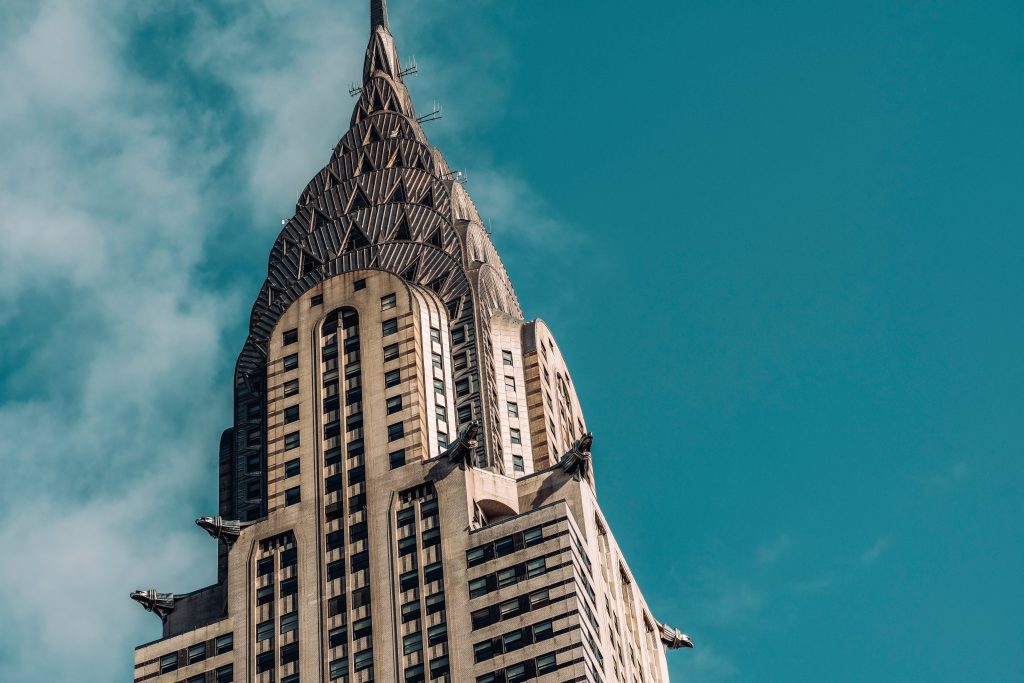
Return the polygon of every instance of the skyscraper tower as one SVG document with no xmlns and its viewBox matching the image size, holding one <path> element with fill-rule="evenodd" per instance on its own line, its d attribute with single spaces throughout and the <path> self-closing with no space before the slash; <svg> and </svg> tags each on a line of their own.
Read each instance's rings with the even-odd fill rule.
<svg viewBox="0 0 1024 683">
<path fill-rule="evenodd" d="M 131 597 L 163 620 L 163 638 L 136 649 L 135 681 L 206 683 L 389 682 L 668 681 L 664 650 L 691 646 L 686 636 L 658 622 L 647 607 L 597 503 L 591 467 L 591 441 L 568 369 L 545 322 L 525 321 L 510 280 L 471 200 L 439 151 L 429 145 L 405 87 L 384 0 L 373 0 L 362 85 L 349 130 L 337 144 L 327 165 L 309 182 L 271 250 L 268 274 L 251 312 L 250 331 L 235 370 L 234 425 L 220 439 L 220 513 L 196 521 L 219 543 L 218 583 L 186 595 L 138 590 Z"/>
</svg>

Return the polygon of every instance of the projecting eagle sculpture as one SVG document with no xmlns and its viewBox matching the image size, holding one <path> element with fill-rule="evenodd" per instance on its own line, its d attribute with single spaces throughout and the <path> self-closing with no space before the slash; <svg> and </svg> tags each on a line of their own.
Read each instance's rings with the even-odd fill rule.
<svg viewBox="0 0 1024 683">
<path fill-rule="evenodd" d="M 481 425 L 479 421 L 474 420 L 467 424 L 461 431 L 456 441 L 449 446 L 440 456 L 447 458 L 449 462 L 463 466 L 467 464 L 472 464 L 469 460 L 478 444 L 478 439 L 481 429 Z"/>
<path fill-rule="evenodd" d="M 694 648 L 693 643 L 689 636 L 663 623 L 659 623 L 660 637 L 661 641 L 668 650 L 672 650 L 684 648 Z"/>
<path fill-rule="evenodd" d="M 162 621 L 166 621 L 169 614 L 174 610 L 176 597 L 173 593 L 159 593 L 153 589 L 147 590 L 135 590 L 130 595 L 131 599 L 139 603 L 147 611 L 156 614 Z"/>
<path fill-rule="evenodd" d="M 592 432 L 587 432 L 578 440 L 573 445 L 560 459 L 560 465 L 564 471 L 578 478 L 585 478 L 589 475 L 591 463 L 591 449 L 593 441 L 593 436 Z"/>
<path fill-rule="evenodd" d="M 230 549 L 233 544 L 239 537 L 241 530 L 251 525 L 253 522 L 241 522 L 237 520 L 226 520 L 219 516 L 215 517 L 205 516 L 194 520 L 197 525 L 208 532 L 210 536 L 223 542 Z"/>
</svg>

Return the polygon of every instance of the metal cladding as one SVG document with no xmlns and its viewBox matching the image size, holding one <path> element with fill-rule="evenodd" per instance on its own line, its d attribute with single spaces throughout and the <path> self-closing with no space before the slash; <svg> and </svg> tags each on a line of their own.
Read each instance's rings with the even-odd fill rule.
<svg viewBox="0 0 1024 683">
<path fill-rule="evenodd" d="M 240 408 L 243 403 L 263 398 L 262 378 L 266 376 L 267 341 L 281 315 L 293 301 L 325 279 L 353 270 L 374 269 L 395 273 L 412 284 L 431 289 L 445 304 L 451 325 L 464 325 L 485 340 L 489 331 L 479 323 L 499 311 L 521 320 L 522 310 L 503 265 L 469 197 L 453 175 L 439 151 L 429 145 L 405 85 L 394 39 L 388 30 L 386 4 L 380 0 L 371 3 L 371 34 L 365 55 L 362 85 L 348 132 L 339 140 L 327 165 L 313 177 L 299 197 L 294 216 L 286 222 L 271 250 L 267 277 L 251 310 L 249 334 L 237 362 L 235 376 L 236 398 L 233 469 L 239 471 L 237 454 L 246 448 L 242 433 L 265 422 L 265 415 L 255 419 Z M 222 487 L 222 515 L 238 516 L 238 484 Z M 476 393 L 475 412 L 484 418 L 484 441 L 496 438 L 495 425 Z M 494 381 L 493 372 L 481 369 L 474 353 L 468 360 L 481 388 Z"/>
</svg>

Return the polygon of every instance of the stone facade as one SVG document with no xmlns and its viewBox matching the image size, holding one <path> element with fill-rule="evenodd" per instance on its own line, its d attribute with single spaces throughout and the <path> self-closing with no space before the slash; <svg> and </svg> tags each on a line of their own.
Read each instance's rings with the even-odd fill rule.
<svg viewBox="0 0 1024 683">
<path fill-rule="evenodd" d="M 253 308 L 250 333 L 238 362 L 235 384 L 235 422 L 220 441 L 220 515 L 196 521 L 219 541 L 219 583 L 188 595 L 138 591 L 131 596 L 163 620 L 163 639 L 136 648 L 135 680 L 159 683 L 435 681 L 513 683 L 517 680 L 667 682 L 665 647 L 690 646 L 686 637 L 653 619 L 597 504 L 590 467 L 589 436 L 569 370 L 543 321 L 525 321 L 509 279 L 471 201 L 436 149 L 429 146 L 409 99 L 382 0 L 373 1 L 363 84 L 351 124 L 325 168 L 310 182 L 272 250 L 268 277 Z"/>
</svg>

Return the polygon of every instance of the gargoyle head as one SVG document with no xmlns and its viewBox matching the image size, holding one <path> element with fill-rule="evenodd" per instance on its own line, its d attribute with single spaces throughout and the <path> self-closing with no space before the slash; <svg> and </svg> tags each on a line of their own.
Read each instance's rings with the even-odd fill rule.
<svg viewBox="0 0 1024 683">
<path fill-rule="evenodd" d="M 142 590 L 135 590 L 130 594 L 130 598 L 138 603 L 148 610 L 152 609 L 153 602 L 153 598 L 151 597 L 152 591 Z"/>
<path fill-rule="evenodd" d="M 204 516 L 195 520 L 196 525 L 210 533 L 215 534 L 217 529 L 216 518 L 208 516 Z"/>
<path fill-rule="evenodd" d="M 593 439 L 593 432 L 586 432 L 577 442 L 574 447 L 579 454 L 586 457 L 590 456 Z"/>
<path fill-rule="evenodd" d="M 478 444 L 478 439 L 481 429 L 481 423 L 477 420 L 473 420 L 463 428 L 459 438 L 467 448 L 475 448 Z"/>
</svg>

